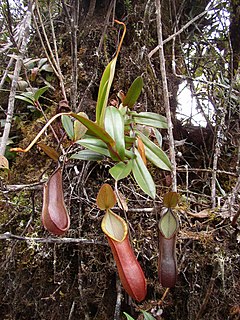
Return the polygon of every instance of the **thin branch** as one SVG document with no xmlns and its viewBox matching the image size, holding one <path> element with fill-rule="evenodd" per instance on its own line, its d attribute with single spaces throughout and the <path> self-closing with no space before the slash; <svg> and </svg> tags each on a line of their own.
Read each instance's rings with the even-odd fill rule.
<svg viewBox="0 0 240 320">
<path fill-rule="evenodd" d="M 58 69 L 60 85 L 62 90 L 64 100 L 67 100 L 67 98 L 65 90 L 64 81 L 60 65 L 60 60 L 59 60 L 57 44 L 55 30 L 54 28 L 52 14 L 51 15 L 50 1 L 49 3 L 49 17 L 51 28 L 52 35 L 54 48 L 56 63 L 56 68 Z"/>
<path fill-rule="evenodd" d="M 102 35 L 96 52 L 96 53 L 98 57 L 101 50 L 105 34 L 106 34 L 106 32 L 109 22 L 111 13 L 113 9 L 114 1 L 115 0 L 112 0 L 108 8 L 108 9 L 104 23 L 104 26 Z"/>
<path fill-rule="evenodd" d="M 217 267 L 219 266 L 215 265 L 213 270 L 212 273 L 207 289 L 205 296 L 198 312 L 195 319 L 198 320 L 202 319 L 202 316 L 206 308 L 212 294 L 215 282 L 217 275 Z"/>
<path fill-rule="evenodd" d="M 213 169 L 196 168 L 189 168 L 188 166 L 188 169 L 184 168 L 177 168 L 177 171 L 180 172 L 187 172 L 185 171 L 192 172 L 206 172 L 213 173 Z M 238 177 L 238 175 L 236 173 L 223 170 L 216 170 L 217 173 L 221 174 L 225 174 L 231 176 Z"/>
<path fill-rule="evenodd" d="M 55 57 L 51 47 L 42 19 L 38 4 L 38 1 L 36 1 L 36 6 L 37 14 L 43 34 L 50 56 L 47 53 L 47 56 L 48 60 L 53 68 L 54 72 L 58 78 L 60 83 L 61 91 L 62 89 L 63 99 L 67 100 L 66 92 L 65 89 L 63 76 L 61 70 L 60 63 L 59 65 L 58 53 L 57 55 L 55 51 Z M 38 33 L 41 42 L 43 47 L 45 47 L 43 40 L 37 24 L 36 19 L 34 19 Z M 51 24 L 52 29 L 52 33 L 53 39 L 55 39 L 54 47 L 57 51 L 56 41 L 54 28 Z M 46 47 L 45 49 L 45 53 L 47 52 Z M 52 23 L 51 19 L 50 20 Z"/>
<path fill-rule="evenodd" d="M 232 220 L 231 225 L 236 228 L 237 226 L 237 222 L 240 215 L 240 207 L 235 215 L 234 215 Z"/>
<path fill-rule="evenodd" d="M 4 189 L 0 191 L 3 193 L 16 192 L 24 190 L 41 190 L 44 183 L 45 182 L 38 182 L 29 184 L 11 185 L 8 185 L 4 186 Z"/>
<path fill-rule="evenodd" d="M 216 86 L 229 90 L 230 90 L 231 86 L 216 82 L 206 80 L 192 77 L 191 76 L 176 74 L 178 73 L 174 73 L 175 75 L 183 80 L 190 80 L 192 81 L 201 83 L 209 85 Z M 231 91 L 234 93 L 239 94 L 239 91 L 234 89 Z"/>
<path fill-rule="evenodd" d="M 6 2 L 6 11 L 7 11 L 5 19 L 6 17 L 7 21 L 7 28 L 9 32 L 9 36 L 11 41 L 15 48 L 16 46 L 17 48 L 17 44 L 15 40 L 12 26 L 12 18 L 9 2 L 8 0 Z"/>
<path fill-rule="evenodd" d="M 33 237 L 21 236 L 15 235 L 9 232 L 7 232 L 3 234 L 0 234 L 0 240 L 15 240 L 28 242 L 35 243 L 39 243 L 58 244 L 79 244 L 79 243 L 83 244 L 87 244 L 100 245 L 107 246 L 107 243 L 106 243 L 92 239 L 80 238 L 66 238 L 68 237 L 60 238 L 51 238 L 53 237 L 45 238 Z"/>
<path fill-rule="evenodd" d="M 58 79 L 59 79 L 59 74 L 54 64 L 51 59 L 50 55 L 49 55 L 46 47 L 44 42 L 40 31 L 38 25 L 35 15 L 33 13 L 33 18 L 36 29 L 41 43 L 41 45 L 47 58 L 50 65 L 53 70 L 53 71 Z"/>
<path fill-rule="evenodd" d="M 54 64 L 58 71 L 59 72 L 58 68 L 58 64 L 54 55 L 48 38 L 44 25 L 39 8 L 38 3 L 38 1 L 36 1 L 36 7 L 37 15 L 40 23 L 41 29 L 42 27 L 42 32 L 44 36 L 44 38 L 46 42 L 47 47 L 49 51 L 51 58 Z M 60 77 L 60 74 L 59 75 Z"/>
<path fill-rule="evenodd" d="M 90 0 L 89 7 L 87 15 L 87 18 L 91 18 L 93 15 L 96 5 L 96 0 Z"/>
<path fill-rule="evenodd" d="M 74 319 L 73 318 L 73 317 L 75 306 L 75 301 L 73 301 L 72 304 L 68 318 L 68 320 Z"/>
<path fill-rule="evenodd" d="M 211 7 L 211 9 L 209 5 L 208 5 L 206 10 L 201 13 L 195 17 L 187 23 L 180 29 L 175 33 L 173 34 L 163 41 L 163 45 L 175 38 L 185 30 L 192 24 L 199 19 L 208 13 L 208 11 L 214 9 L 214 7 Z M 159 43 L 153 50 L 152 49 L 148 55 L 149 59 L 150 58 L 160 49 L 161 45 Z"/>
<path fill-rule="evenodd" d="M 0 155 L 4 155 L 11 128 L 15 104 L 15 97 L 18 83 L 19 75 L 21 70 L 23 57 L 25 54 L 27 47 L 28 38 L 29 34 L 29 30 L 31 23 L 31 11 L 30 7 L 31 5 L 30 4 L 25 16 L 21 24 L 21 27 L 24 32 L 20 33 L 21 37 L 21 43 L 15 66 L 14 71 L 8 102 L 8 108 L 6 121 L 1 141 L 0 151 Z M 20 42 L 20 37 L 19 40 Z"/>
<path fill-rule="evenodd" d="M 217 136 L 216 140 L 217 139 L 215 146 L 215 148 L 213 160 L 213 167 L 212 172 L 211 185 L 211 189 L 212 207 L 215 208 L 216 206 L 216 188 L 217 172 L 218 160 L 221 153 L 220 146 L 220 142 Z M 220 132 L 220 130 L 217 131 Z M 218 137 L 218 134 L 217 135 Z"/>
<path fill-rule="evenodd" d="M 114 320 L 119 320 L 120 318 L 121 306 L 122 294 L 122 290 L 120 281 L 117 277 L 116 284 L 117 296 L 116 300 L 114 316 Z"/>
<path fill-rule="evenodd" d="M 173 191 L 177 191 L 177 183 L 176 166 L 175 151 L 174 146 L 173 127 L 171 117 L 168 88 L 166 72 L 165 65 L 165 59 L 163 47 L 162 27 L 161 12 L 161 4 L 160 0 L 155 0 L 157 15 L 157 26 L 158 44 L 159 54 L 161 73 L 163 89 L 163 97 L 167 120 L 168 126 L 169 144 L 170 154 L 170 158 L 172 165 L 172 189 Z"/>
<path fill-rule="evenodd" d="M 14 61 L 14 59 L 15 58 L 11 57 L 5 70 L 4 69 L 4 74 L 3 72 L 2 78 L 0 84 L 0 90 L 2 89 L 8 75 L 9 70 L 11 67 Z"/>
<path fill-rule="evenodd" d="M 223 106 L 218 107 L 218 111 L 217 120 L 218 124 L 216 126 L 216 139 L 214 151 L 213 160 L 213 166 L 212 170 L 213 170 L 211 183 L 211 187 L 212 207 L 215 208 L 216 206 L 216 193 L 217 173 L 218 161 L 221 154 L 221 146 L 222 146 L 225 135 L 224 134 L 224 128 L 226 128 L 225 121 L 226 112 L 227 112 L 226 106 L 222 105 Z"/>
<path fill-rule="evenodd" d="M 53 41 L 54 52 L 55 54 L 56 64 L 59 68 L 60 65 L 60 61 L 59 60 L 57 44 L 55 31 L 53 23 L 53 19 L 51 11 L 50 2 L 48 3 L 49 17 L 49 18 L 51 29 Z"/>
<path fill-rule="evenodd" d="M 78 113 L 77 108 L 77 103 L 78 83 L 78 63 L 77 56 L 78 50 L 77 43 L 77 39 L 79 20 L 79 2 L 78 0 L 73 2 L 71 8 L 71 17 L 67 7 L 66 2 L 62 0 L 61 3 L 68 22 L 70 28 L 71 40 L 71 45 L 72 67 L 72 80 L 71 99 L 72 110 L 73 110 Z"/>
</svg>

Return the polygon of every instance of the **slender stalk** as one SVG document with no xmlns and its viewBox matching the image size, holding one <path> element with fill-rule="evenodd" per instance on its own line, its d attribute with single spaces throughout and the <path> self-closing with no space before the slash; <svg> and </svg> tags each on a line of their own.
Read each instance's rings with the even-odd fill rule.
<svg viewBox="0 0 240 320">
<path fill-rule="evenodd" d="M 172 165 L 172 190 L 176 192 L 177 190 L 177 183 L 176 166 L 175 151 L 174 146 L 173 127 L 171 118 L 171 114 L 169 101 L 169 97 L 167 79 L 165 65 L 165 59 L 163 47 L 162 27 L 161 12 L 161 4 L 160 0 L 156 0 L 155 3 L 156 7 L 157 21 L 157 29 L 158 41 L 159 55 L 161 72 L 163 89 L 163 97 L 166 114 L 168 126 L 169 144 L 170 154 L 170 158 Z"/>
<path fill-rule="evenodd" d="M 59 75 L 57 69 L 56 70 L 55 66 L 52 61 L 50 55 L 49 55 L 46 47 L 42 37 L 41 33 L 39 29 L 35 15 L 33 13 L 33 20 L 39 37 L 41 44 L 42 47 L 47 58 L 49 63 L 55 74 L 58 79 L 59 77 Z"/>
<path fill-rule="evenodd" d="M 47 237 L 49 238 L 43 237 L 45 238 L 33 237 L 27 237 L 23 236 L 15 235 L 9 232 L 7 232 L 3 234 L 0 234 L 0 240 L 14 240 L 30 242 L 35 243 L 52 243 L 57 244 L 55 243 L 62 244 L 73 243 L 80 244 L 78 243 L 85 244 L 94 244 L 107 246 L 107 243 L 99 241 L 93 239 L 79 238 L 70 238 L 66 237 L 60 238 Z"/>
<path fill-rule="evenodd" d="M 49 120 L 36 136 L 33 140 L 28 146 L 28 147 L 24 149 L 20 148 L 12 148 L 11 151 L 18 152 L 24 152 L 24 153 L 28 152 L 41 136 L 44 132 L 56 118 L 62 115 L 71 115 L 71 113 L 58 113 Z"/>
<path fill-rule="evenodd" d="M 23 57 L 25 54 L 27 46 L 27 42 L 29 33 L 29 29 L 31 24 L 31 8 L 30 10 L 31 3 L 22 22 L 22 33 L 20 33 L 21 37 L 21 44 L 19 49 L 19 53 L 16 61 L 10 92 L 8 102 L 8 108 L 6 120 L 2 137 L 1 142 L 0 151 L 0 155 L 4 155 L 11 128 L 15 105 L 15 98 L 18 82 L 19 75 L 21 70 Z"/>
<path fill-rule="evenodd" d="M 0 89 L 2 89 L 8 74 L 8 72 L 12 65 L 14 61 L 14 59 L 15 58 L 11 57 L 7 66 L 5 70 L 4 71 L 0 84 Z"/>
<path fill-rule="evenodd" d="M 114 320 L 119 320 L 120 318 L 121 304 L 122 300 L 122 296 L 121 283 L 119 279 L 117 277 L 116 283 L 116 287 L 117 295 L 115 307 L 114 318 Z"/>
<path fill-rule="evenodd" d="M 213 7 L 210 7 L 211 1 L 210 3 L 207 7 L 206 10 L 201 13 L 192 19 L 187 23 L 180 29 L 176 32 L 163 41 L 163 45 L 175 38 L 185 30 L 192 24 L 199 19 L 208 13 L 210 9 L 211 10 L 214 9 L 214 5 Z M 161 45 L 159 43 L 148 55 L 149 59 L 150 58 L 160 49 Z"/>
<path fill-rule="evenodd" d="M 6 147 L 10 132 L 11 126 L 14 110 L 15 98 L 17 87 L 17 83 L 19 76 L 22 64 L 22 57 L 18 56 L 15 66 L 14 71 L 11 87 L 8 102 L 8 108 L 5 126 L 4 125 L 4 130 L 3 135 L 1 140 L 0 155 L 4 155 L 5 153 Z"/>
<path fill-rule="evenodd" d="M 79 1 L 75 0 L 74 5 L 72 9 L 72 13 L 71 34 L 71 39 L 72 63 L 72 95 L 71 102 L 73 110 L 75 111 L 77 106 L 77 102 L 78 84 L 78 60 L 77 55 L 78 51 L 77 42 L 78 27 L 79 7 Z"/>
<path fill-rule="evenodd" d="M 52 35 L 54 48 L 55 58 L 55 62 L 57 70 L 58 69 L 60 85 L 62 90 L 64 100 L 67 100 L 66 92 L 65 91 L 64 80 L 61 69 L 60 64 L 60 60 L 59 60 L 57 44 L 55 31 L 53 23 L 52 12 L 51 14 L 50 2 L 49 5 L 49 15 Z"/>
<path fill-rule="evenodd" d="M 46 42 L 47 46 L 48 49 L 52 60 L 56 68 L 58 65 L 56 59 L 54 55 L 48 38 L 44 25 L 39 8 L 38 3 L 38 1 L 36 1 L 36 7 L 37 15 L 40 23 L 41 29 L 42 27 L 42 32 Z"/>
<path fill-rule="evenodd" d="M 96 0 L 90 0 L 89 9 L 87 14 L 87 18 L 88 18 L 92 17 L 95 9 L 96 4 Z"/>
<path fill-rule="evenodd" d="M 49 41 L 42 19 L 38 4 L 38 1 L 36 1 L 36 5 L 37 15 L 42 29 L 43 35 L 50 55 L 51 56 L 47 55 L 48 60 L 52 62 L 53 63 L 49 63 L 55 67 L 53 69 L 55 73 L 59 80 L 64 100 L 67 100 L 66 92 L 65 90 L 64 81 L 59 62 L 57 50 L 56 40 L 54 28 L 52 22 L 51 15 L 50 18 L 51 26 L 53 39 L 54 43 L 55 52 L 55 56 L 54 54 Z M 41 34 L 42 33 L 38 32 L 40 39 L 42 38 Z M 43 43 L 43 38 L 41 41 L 42 45 Z M 36 18 L 35 20 L 36 25 L 37 27 Z M 47 51 L 46 49 L 45 52 Z"/>
<path fill-rule="evenodd" d="M 211 192 L 212 204 L 212 208 L 216 208 L 216 186 L 217 174 L 218 164 L 218 160 L 221 154 L 221 148 L 224 135 L 224 127 L 226 127 L 225 122 L 226 111 L 227 111 L 225 106 L 220 106 L 218 112 L 219 110 L 219 115 L 217 121 L 218 119 L 219 124 L 217 124 L 216 129 L 216 137 L 215 148 L 213 158 L 213 166 L 212 170 L 213 170 L 211 182 Z"/>
<path fill-rule="evenodd" d="M 220 146 L 219 141 L 217 141 L 215 147 L 213 162 L 212 174 L 211 183 L 211 189 L 212 207 L 215 208 L 216 206 L 216 185 L 217 173 L 218 159 L 220 155 Z"/>
</svg>

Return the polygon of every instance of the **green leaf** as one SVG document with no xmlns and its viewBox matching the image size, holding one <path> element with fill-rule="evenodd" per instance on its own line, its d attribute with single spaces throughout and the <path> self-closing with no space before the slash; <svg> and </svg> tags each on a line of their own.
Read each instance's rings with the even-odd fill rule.
<svg viewBox="0 0 240 320">
<path fill-rule="evenodd" d="M 115 70 L 117 58 L 117 55 L 107 66 L 102 76 L 99 89 L 97 102 L 96 109 L 96 120 L 97 124 L 101 127 L 103 127 L 104 122 L 105 110 L 107 105 L 110 89 L 113 81 Z"/>
<path fill-rule="evenodd" d="M 115 142 L 116 146 L 116 149 L 122 161 L 123 160 L 124 160 L 125 154 L 125 150 L 124 129 L 124 121 L 122 115 L 117 108 L 111 106 L 111 107 L 106 108 L 106 112 L 105 117 L 104 124 L 106 132 L 112 137 Z"/>
<path fill-rule="evenodd" d="M 140 310 L 144 316 L 144 320 L 156 320 L 151 314 L 143 310 Z"/>
<path fill-rule="evenodd" d="M 62 123 L 65 130 L 70 139 L 73 140 L 74 138 L 74 132 L 73 123 L 70 117 L 65 115 L 62 115 L 61 118 Z"/>
<path fill-rule="evenodd" d="M 152 177 L 144 163 L 137 149 L 135 149 L 136 158 L 134 159 L 133 160 L 133 165 L 132 170 L 134 177 L 136 181 L 139 186 L 143 191 L 154 199 L 156 194 L 156 189 L 155 184 Z"/>
<path fill-rule="evenodd" d="M 126 25 L 116 20 L 114 21 L 124 26 L 124 30 L 120 41 L 118 47 L 116 54 L 116 55 L 112 61 L 106 67 L 104 72 L 100 83 L 97 102 L 96 111 L 96 121 L 99 126 L 102 127 L 104 126 L 105 109 L 106 109 L 108 99 L 110 90 L 113 80 L 114 77 L 117 58 L 121 48 L 122 44 L 126 31 Z"/>
<path fill-rule="evenodd" d="M 72 155 L 71 155 L 70 159 L 75 159 L 87 161 L 98 161 L 103 159 L 104 158 L 103 155 L 97 152 L 90 150 L 82 150 L 78 152 Z"/>
<path fill-rule="evenodd" d="M 125 312 L 122 313 L 126 316 L 127 320 L 135 320 L 135 319 Z"/>
<path fill-rule="evenodd" d="M 132 152 L 134 151 L 129 150 L 125 150 L 125 154 L 126 158 L 131 159 L 137 158 L 136 157 L 136 155 Z"/>
<path fill-rule="evenodd" d="M 132 169 L 132 160 L 130 160 L 126 163 L 120 162 L 118 163 L 109 170 L 109 172 L 116 181 L 118 181 L 127 177 L 130 173 Z"/>
<path fill-rule="evenodd" d="M 126 96 L 123 101 L 123 106 L 128 106 L 131 110 L 133 107 L 140 95 L 143 87 L 143 80 L 141 76 L 140 76 L 136 78 L 130 87 L 128 91 Z"/>
<path fill-rule="evenodd" d="M 53 71 L 53 70 L 50 64 L 44 64 L 40 69 L 39 71 L 42 72 L 40 71 L 44 71 L 52 73 Z"/>
<path fill-rule="evenodd" d="M 146 158 L 157 167 L 163 170 L 170 171 L 172 170 L 167 166 L 166 165 L 160 158 L 145 145 L 145 150 Z"/>
<path fill-rule="evenodd" d="M 131 114 L 135 123 L 149 126 L 157 128 L 168 129 L 166 117 L 163 116 L 155 113 L 149 112 L 142 112 L 138 113 L 132 112 Z"/>
<path fill-rule="evenodd" d="M 38 63 L 38 68 L 40 68 L 47 62 L 47 58 L 41 58 Z"/>
<path fill-rule="evenodd" d="M 34 105 L 34 101 L 30 98 L 26 97 L 22 95 L 16 95 L 15 98 L 19 100 L 21 100 L 29 104 Z"/>
<path fill-rule="evenodd" d="M 37 90 L 34 94 L 34 101 L 38 101 L 41 96 L 42 96 L 44 92 L 45 92 L 50 88 L 47 86 L 45 86 Z"/>
<path fill-rule="evenodd" d="M 85 117 L 71 112 L 71 116 L 78 120 L 79 121 L 84 125 L 87 127 L 91 134 L 95 135 L 97 137 L 103 141 L 107 144 L 111 145 L 113 148 L 115 145 L 115 143 L 111 136 L 107 133 L 104 129 L 94 122 L 86 118 Z"/>
<path fill-rule="evenodd" d="M 154 134 L 156 138 L 160 148 L 162 148 L 162 136 L 158 129 L 154 128 L 153 127 Z"/>
<path fill-rule="evenodd" d="M 39 59 L 37 58 L 35 59 L 27 58 L 25 59 L 24 59 L 23 63 L 26 68 L 30 70 L 33 69 L 37 61 L 38 63 Z"/>
<path fill-rule="evenodd" d="M 132 137 L 126 136 L 124 137 L 125 143 L 125 147 L 127 148 L 131 148 L 136 141 L 136 137 Z"/>
<path fill-rule="evenodd" d="M 177 231 L 178 229 L 178 223 L 177 219 L 173 213 L 174 212 L 170 209 L 169 209 L 165 212 L 167 213 L 164 213 L 159 222 L 159 229 L 163 236 L 168 239 L 172 238 Z"/>
<path fill-rule="evenodd" d="M 123 106 L 124 105 L 120 104 L 119 109 L 120 113 L 121 111 L 122 116 L 125 116 L 127 112 L 128 108 Z"/>
<path fill-rule="evenodd" d="M 151 112 L 142 112 L 134 114 L 134 116 L 144 118 L 156 120 L 163 122 L 167 124 L 167 120 L 166 117 L 161 115 L 157 113 Z"/>
<path fill-rule="evenodd" d="M 106 144 L 101 140 L 97 138 L 93 137 L 89 137 L 82 139 L 75 142 L 89 149 L 102 155 L 104 155 L 110 157 L 110 154 Z"/>
<path fill-rule="evenodd" d="M 136 133 L 142 140 L 145 146 L 145 151 L 147 159 L 155 165 L 161 169 L 170 171 L 172 170 L 171 163 L 169 159 L 163 150 L 152 142 L 152 141 L 139 131 L 136 131 Z"/>
</svg>

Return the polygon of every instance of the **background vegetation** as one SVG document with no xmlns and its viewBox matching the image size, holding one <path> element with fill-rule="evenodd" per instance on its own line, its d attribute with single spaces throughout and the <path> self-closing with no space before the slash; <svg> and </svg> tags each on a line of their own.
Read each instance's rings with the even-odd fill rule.
<svg viewBox="0 0 240 320">
<path fill-rule="evenodd" d="M 123 311 L 138 319 L 144 319 L 139 310 L 146 310 L 157 319 L 187 319 L 191 320 L 210 319 L 218 320 L 239 319 L 240 281 L 239 225 L 240 179 L 240 112 L 239 108 L 240 0 L 222 1 L 200 1 L 109 0 L 15 1 L 3 0 L 0 4 L 0 45 L 1 75 L 0 90 L 1 138 L 0 223 L 0 319 L 67 319 L 124 319 Z M 171 139 L 171 130 L 162 130 L 162 148 L 171 158 L 176 176 L 172 178 L 169 173 L 147 164 L 157 187 L 157 196 L 155 201 L 144 194 L 131 177 L 120 181 L 117 186 L 129 209 L 124 212 L 116 208 L 128 221 L 134 250 L 148 280 L 147 298 L 140 304 L 130 300 L 121 287 L 111 253 L 100 227 L 103 213 L 96 207 L 96 199 L 99 188 L 105 181 L 113 185 L 113 180 L 108 171 L 112 163 L 108 158 L 100 162 L 70 160 L 65 163 L 63 176 L 65 201 L 71 217 L 70 231 L 62 237 L 53 237 L 43 228 L 40 217 L 41 213 L 43 184 L 55 169 L 56 165 L 43 151 L 42 145 L 33 147 L 29 153 L 17 154 L 11 151 L 11 147 L 26 147 L 49 119 L 60 111 L 86 112 L 91 120 L 95 120 L 95 110 L 100 79 L 105 67 L 115 54 L 122 30 L 113 22 L 114 18 L 126 23 L 127 31 L 118 59 L 109 103 L 113 105 L 118 101 L 117 93 L 121 90 L 126 93 L 135 78 L 142 75 L 144 82 L 142 93 L 135 107 L 136 111 L 146 111 L 166 115 L 166 108 L 170 106 L 174 143 Z M 181 198 L 177 209 L 180 226 L 177 245 L 177 254 L 179 274 L 176 287 L 167 291 L 159 285 L 157 270 L 158 246 L 157 226 L 163 194 L 170 190 L 175 178 Z M 79 151 L 82 147 L 71 144 L 64 131 L 60 120 L 56 120 L 41 139 L 41 143 L 51 147 L 63 156 Z M 197 122 L 191 105 L 178 106 L 179 85 L 188 87 L 197 107 L 206 124 L 202 126 Z M 24 99 L 15 98 L 25 92 Z M 9 162 L 9 171 L 5 160 L 4 154 Z M 184 115 L 186 109 L 193 111 Z M 163 39 L 163 52 L 160 45 Z"/>
</svg>

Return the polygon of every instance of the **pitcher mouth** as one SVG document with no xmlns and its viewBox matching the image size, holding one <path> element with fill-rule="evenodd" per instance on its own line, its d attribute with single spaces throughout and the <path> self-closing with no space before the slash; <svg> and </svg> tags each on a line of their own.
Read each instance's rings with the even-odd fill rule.
<svg viewBox="0 0 240 320">
<path fill-rule="evenodd" d="M 105 234 L 113 240 L 114 240 L 118 242 L 123 242 L 126 237 L 128 232 L 128 228 L 127 224 L 124 219 L 123 219 L 112 211 L 113 210 L 107 209 L 102 221 L 101 226 L 102 229 Z"/>
</svg>

